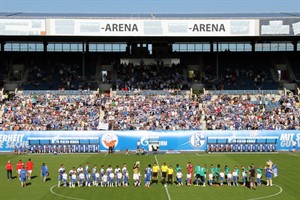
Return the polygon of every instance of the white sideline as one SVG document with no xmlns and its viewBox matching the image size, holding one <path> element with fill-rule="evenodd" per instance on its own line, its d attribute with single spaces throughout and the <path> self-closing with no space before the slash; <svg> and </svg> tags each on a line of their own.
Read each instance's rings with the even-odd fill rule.
<svg viewBox="0 0 300 200">
<path fill-rule="evenodd" d="M 56 193 L 53 191 L 53 188 L 57 186 L 58 185 L 55 185 L 50 188 L 50 192 L 54 195 L 65 198 L 69 199 L 78 200 L 86 200 L 84 199 L 78 198 L 66 196 Z"/>
<path fill-rule="evenodd" d="M 168 200 L 171 200 L 171 198 L 167 188 L 167 186 L 164 187 L 168 197 Z M 155 155 L 155 159 L 158 166 L 159 168 L 159 163 L 156 156 Z"/>
</svg>

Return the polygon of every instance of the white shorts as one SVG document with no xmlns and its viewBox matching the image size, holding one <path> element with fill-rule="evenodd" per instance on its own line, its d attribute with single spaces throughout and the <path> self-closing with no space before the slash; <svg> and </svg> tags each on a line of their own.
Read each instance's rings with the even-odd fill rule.
<svg viewBox="0 0 300 200">
<path fill-rule="evenodd" d="M 18 174 L 20 174 L 21 170 L 22 169 L 18 169 Z"/>
<path fill-rule="evenodd" d="M 139 180 L 139 174 L 133 174 L 133 180 Z"/>
<path fill-rule="evenodd" d="M 32 170 L 27 170 L 27 173 L 32 174 Z"/>
</svg>

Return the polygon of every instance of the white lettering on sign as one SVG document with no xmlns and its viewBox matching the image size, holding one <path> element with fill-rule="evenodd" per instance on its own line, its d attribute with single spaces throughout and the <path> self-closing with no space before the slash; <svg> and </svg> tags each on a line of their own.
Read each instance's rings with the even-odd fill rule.
<svg viewBox="0 0 300 200">
<path fill-rule="evenodd" d="M 293 138 L 295 134 L 293 133 L 289 134 L 281 134 L 280 140 L 281 142 L 281 147 L 290 147 L 292 144 Z"/>
</svg>

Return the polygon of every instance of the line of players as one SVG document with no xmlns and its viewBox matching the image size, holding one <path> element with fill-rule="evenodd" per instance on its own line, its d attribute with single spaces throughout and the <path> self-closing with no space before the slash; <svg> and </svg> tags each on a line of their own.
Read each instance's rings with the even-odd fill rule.
<svg viewBox="0 0 300 200">
<path fill-rule="evenodd" d="M 182 168 L 177 163 L 175 170 L 173 169 L 172 165 L 167 166 L 165 162 L 160 168 L 155 162 L 152 168 L 150 164 L 144 171 L 144 181 L 145 187 L 149 187 L 153 183 L 158 183 L 158 175 L 160 172 L 161 178 L 161 183 L 166 186 L 168 184 L 172 185 L 174 183 L 178 186 L 186 185 L 189 186 L 193 185 L 206 187 L 206 180 L 210 186 L 217 185 L 239 186 L 239 182 L 244 186 L 248 186 L 254 189 L 256 185 L 259 186 L 262 184 L 262 179 L 263 169 L 260 167 L 255 168 L 253 164 L 248 167 L 241 166 L 241 171 L 236 165 L 232 171 L 226 164 L 224 170 L 221 170 L 220 164 L 215 167 L 212 164 L 208 170 L 207 169 L 205 163 L 201 168 L 199 164 L 193 169 L 192 163 L 188 162 L 186 169 L 187 169 L 186 179 L 183 178 Z M 80 165 L 77 169 L 74 167 L 67 173 L 63 164 L 61 166 L 58 171 L 58 187 L 70 185 L 68 186 L 75 189 L 75 185 L 81 187 L 85 186 L 89 187 L 93 186 L 112 187 L 129 186 L 129 173 L 126 165 L 124 162 L 122 169 L 118 166 L 114 169 L 110 165 L 105 169 L 103 164 L 98 171 L 96 164 L 91 170 L 88 162 L 84 168 Z M 142 183 L 142 177 L 140 171 L 140 164 L 138 161 L 133 167 L 133 180 L 134 186 L 140 186 Z M 272 168 L 266 166 L 265 170 L 266 172 L 267 186 L 272 186 Z M 176 181 L 173 180 L 173 175 L 176 175 Z M 208 175 L 208 182 L 206 179 Z M 194 174 L 193 174 L 193 170 L 195 170 Z M 193 175 L 194 175 L 194 182 L 193 179 Z"/>
<path fill-rule="evenodd" d="M 103 164 L 98 171 L 96 164 L 91 170 L 88 162 L 83 168 L 81 165 L 76 169 L 74 166 L 68 173 L 68 175 L 63 164 L 60 167 L 58 171 L 58 187 L 62 186 L 67 187 L 68 184 L 70 188 L 75 188 L 76 186 L 81 187 L 85 186 L 88 187 L 97 186 L 108 187 L 112 187 L 117 186 L 115 187 L 126 186 L 126 188 L 129 184 L 129 174 L 125 162 L 123 165 L 122 170 L 118 165 L 114 170 L 110 164 L 106 170 Z"/>
</svg>

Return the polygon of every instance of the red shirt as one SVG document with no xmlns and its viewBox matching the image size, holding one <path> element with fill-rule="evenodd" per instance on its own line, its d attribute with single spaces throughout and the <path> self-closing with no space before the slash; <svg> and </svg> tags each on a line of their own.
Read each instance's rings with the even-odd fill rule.
<svg viewBox="0 0 300 200">
<path fill-rule="evenodd" d="M 188 173 L 192 173 L 193 167 L 190 163 L 187 167 L 187 169 Z"/>
<path fill-rule="evenodd" d="M 22 162 L 18 162 L 16 167 L 17 171 L 19 169 L 23 169 L 24 165 L 24 163 Z"/>
<path fill-rule="evenodd" d="M 12 170 L 12 164 L 11 163 L 7 163 L 6 166 L 6 170 Z"/>
<path fill-rule="evenodd" d="M 33 170 L 33 162 L 32 161 L 28 161 L 26 164 L 26 170 Z"/>
</svg>

